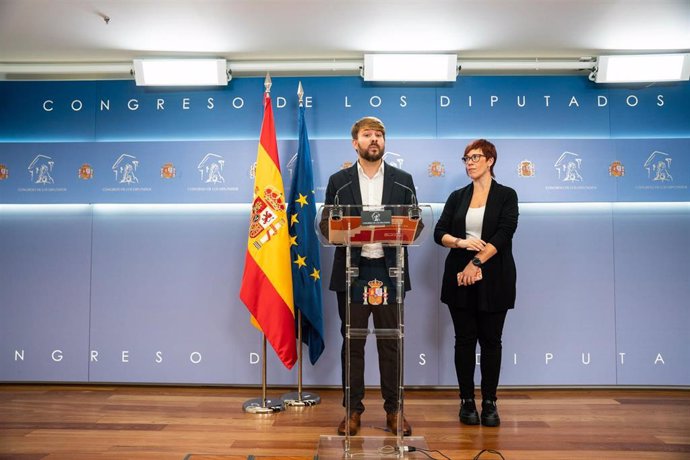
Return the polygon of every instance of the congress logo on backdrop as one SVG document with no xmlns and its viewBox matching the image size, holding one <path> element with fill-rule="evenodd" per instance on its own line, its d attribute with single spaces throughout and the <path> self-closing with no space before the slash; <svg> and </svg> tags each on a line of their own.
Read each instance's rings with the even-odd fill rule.
<svg viewBox="0 0 690 460">
<path fill-rule="evenodd" d="M 608 170 L 610 176 L 615 177 L 623 177 L 625 173 L 624 168 L 624 166 L 621 161 L 616 160 L 611 163 Z"/>
<path fill-rule="evenodd" d="M 517 174 L 522 177 L 533 177 L 535 174 L 535 168 L 533 162 L 525 159 L 518 164 Z"/>
<path fill-rule="evenodd" d="M 115 179 L 118 183 L 125 184 L 132 184 L 139 183 L 139 180 L 136 175 L 139 164 L 139 162 L 136 157 L 128 154 L 122 154 L 113 165 L 111 169 L 114 173 Z"/>
<path fill-rule="evenodd" d="M 559 180 L 566 182 L 581 182 L 583 178 L 581 173 L 582 161 L 578 154 L 566 151 L 559 158 L 554 165 L 558 173 Z"/>
<path fill-rule="evenodd" d="M 433 161 L 428 167 L 428 173 L 429 177 L 441 177 L 445 176 L 445 168 L 444 164 L 439 161 Z"/>
<path fill-rule="evenodd" d="M 403 169 L 404 158 L 400 154 L 386 151 L 382 157 L 385 162 L 400 169 Z"/>
<path fill-rule="evenodd" d="M 644 166 L 647 170 L 649 179 L 656 182 L 670 182 L 674 180 L 671 174 L 671 167 L 672 159 L 670 155 L 666 153 L 658 151 L 654 151 L 648 158 L 644 164 Z"/>
<path fill-rule="evenodd" d="M 202 160 L 197 167 L 201 177 L 201 181 L 205 183 L 212 184 L 226 183 L 223 174 L 224 164 L 225 162 L 224 158 L 220 155 L 209 153 Z"/>
<path fill-rule="evenodd" d="M 33 160 L 28 167 L 28 169 L 32 182 L 38 184 L 54 184 L 54 180 L 51 174 L 55 163 L 52 158 L 45 155 L 39 154 Z"/>
<path fill-rule="evenodd" d="M 287 164 L 286 167 L 287 167 L 290 179 L 293 177 L 295 168 L 295 164 L 297 161 L 297 157 L 298 153 L 295 153 L 290 159 Z M 312 170 L 313 168 L 314 160 L 312 159 L 311 161 L 312 165 Z M 255 168 L 257 163 L 253 163 L 253 168 Z"/>
<path fill-rule="evenodd" d="M 287 164 L 286 166 L 288 170 L 289 176 L 292 179 L 293 175 L 295 164 L 297 160 L 297 153 L 295 153 L 290 159 Z"/>
<path fill-rule="evenodd" d="M 4 180 L 8 178 L 9 176 L 9 168 L 5 165 L 4 164 L 0 164 L 0 180 Z"/>
</svg>

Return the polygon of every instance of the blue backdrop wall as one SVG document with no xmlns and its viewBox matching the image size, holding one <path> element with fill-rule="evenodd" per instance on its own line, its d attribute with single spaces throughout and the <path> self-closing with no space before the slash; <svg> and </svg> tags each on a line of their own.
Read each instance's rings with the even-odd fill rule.
<svg viewBox="0 0 690 460">
<path fill-rule="evenodd" d="M 238 296 L 247 235 L 252 178 L 262 114 L 263 78 L 233 79 L 226 89 L 149 90 L 127 81 L 69 82 L 0 82 L 0 239 L 3 247 L 0 268 L 0 381 L 128 382 L 217 384 L 260 384 L 261 335 L 249 324 L 248 313 Z M 495 170 L 498 181 L 517 189 L 520 200 L 520 221 L 514 242 L 518 273 L 517 307 L 509 313 L 505 332 L 502 385 L 689 385 L 690 266 L 690 83 L 639 88 L 601 87 L 579 77 L 465 77 L 447 86 L 369 85 L 354 77 L 273 78 L 272 94 L 284 181 L 289 185 L 297 138 L 297 84 L 304 86 L 317 198 L 321 202 L 329 174 L 357 159 L 349 141 L 349 126 L 362 115 L 377 115 L 387 124 L 387 161 L 413 173 L 421 202 L 430 203 L 437 216 L 449 192 L 468 183 L 459 158 L 469 140 L 485 136 L 497 145 L 499 156 Z M 408 385 L 455 385 L 451 318 L 438 298 L 445 249 L 428 240 L 409 251 L 413 290 L 406 300 L 406 381 Z M 339 385 L 339 327 L 334 296 L 325 291 L 326 350 L 315 366 L 304 363 L 305 385 Z M 286 371 L 269 349 L 268 384 L 295 385 L 296 370 Z M 368 343 L 367 382 L 378 382 L 374 343 Z M 322 248 L 322 279 L 329 280 L 332 248 Z"/>
</svg>

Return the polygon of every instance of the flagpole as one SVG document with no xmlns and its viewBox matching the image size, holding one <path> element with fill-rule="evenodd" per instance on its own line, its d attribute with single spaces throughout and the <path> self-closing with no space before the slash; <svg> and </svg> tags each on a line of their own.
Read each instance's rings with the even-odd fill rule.
<svg viewBox="0 0 690 460">
<path fill-rule="evenodd" d="M 302 365 L 303 361 L 302 332 L 302 328 L 301 323 L 302 319 L 301 311 L 298 311 L 298 326 L 297 331 L 298 339 L 298 383 L 297 392 L 289 392 L 280 397 L 286 407 L 305 407 L 320 404 L 321 400 L 320 396 L 318 394 L 311 392 L 303 393 L 302 382 Z"/>
<path fill-rule="evenodd" d="M 298 309 L 297 324 L 297 336 L 298 358 L 298 383 L 297 392 L 290 392 L 285 394 L 280 398 L 287 407 L 303 407 L 316 405 L 320 403 L 321 399 L 318 394 L 312 393 L 303 394 L 302 381 L 303 357 L 302 334 L 302 312 Z M 303 100 L 304 92 L 300 81 L 298 85 L 298 89 L 297 93 L 300 108 L 303 107 Z"/>
<path fill-rule="evenodd" d="M 267 396 L 267 365 L 266 361 L 267 351 L 267 339 L 264 333 L 263 335 L 262 340 L 262 353 L 263 357 L 262 364 L 262 407 L 266 408 L 268 399 Z"/>
<path fill-rule="evenodd" d="M 256 414 L 271 414 L 283 411 L 285 407 L 282 400 L 272 400 L 267 397 L 267 338 L 264 332 L 262 336 L 262 394 L 261 398 L 250 399 L 243 404 L 243 411 Z M 270 94 L 270 89 L 272 85 L 269 73 L 267 73 L 264 85 L 266 94 Z"/>
<path fill-rule="evenodd" d="M 270 414 L 283 411 L 285 407 L 281 400 L 272 400 L 267 397 L 267 366 L 266 362 L 267 350 L 267 340 L 264 333 L 262 341 L 262 394 L 261 398 L 254 398 L 246 401 L 243 405 L 243 411 L 254 414 Z"/>
</svg>

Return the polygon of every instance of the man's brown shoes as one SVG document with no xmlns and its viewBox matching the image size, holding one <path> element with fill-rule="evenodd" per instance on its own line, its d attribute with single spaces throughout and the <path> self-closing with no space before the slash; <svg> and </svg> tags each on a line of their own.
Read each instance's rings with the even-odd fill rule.
<svg viewBox="0 0 690 460">
<path fill-rule="evenodd" d="M 361 426 L 361 414 L 357 412 L 352 412 L 349 419 L 346 417 L 344 417 L 337 430 L 338 435 L 342 436 L 346 436 L 346 430 L 348 430 L 350 436 L 355 436 L 358 432 Z"/>
<path fill-rule="evenodd" d="M 340 436 L 345 436 L 347 430 L 350 436 L 355 436 L 359 431 L 361 427 L 361 414 L 357 412 L 352 412 L 349 419 L 344 417 L 337 429 L 337 434 Z M 398 413 L 387 413 L 386 420 L 387 427 L 393 435 L 398 435 Z M 403 428 L 403 436 L 411 436 L 412 430 L 410 425 L 403 416 L 402 424 Z"/>
<path fill-rule="evenodd" d="M 386 417 L 387 427 L 394 435 L 398 434 L 398 413 L 388 413 Z M 411 426 L 403 416 L 402 424 L 403 430 L 403 436 L 410 436 L 412 432 Z"/>
</svg>

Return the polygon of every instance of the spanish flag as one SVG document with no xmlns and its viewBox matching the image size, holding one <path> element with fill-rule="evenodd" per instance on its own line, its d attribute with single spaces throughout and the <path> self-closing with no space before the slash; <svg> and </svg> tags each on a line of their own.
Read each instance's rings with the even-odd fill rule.
<svg viewBox="0 0 690 460">
<path fill-rule="evenodd" d="M 297 359 L 291 263 L 290 256 L 290 239 L 283 182 L 281 174 L 270 95 L 267 90 L 264 95 L 264 113 L 257 156 L 255 178 L 247 250 L 240 294 L 240 298 L 250 311 L 253 325 L 261 330 L 283 363 L 288 369 L 292 368 Z"/>
</svg>

